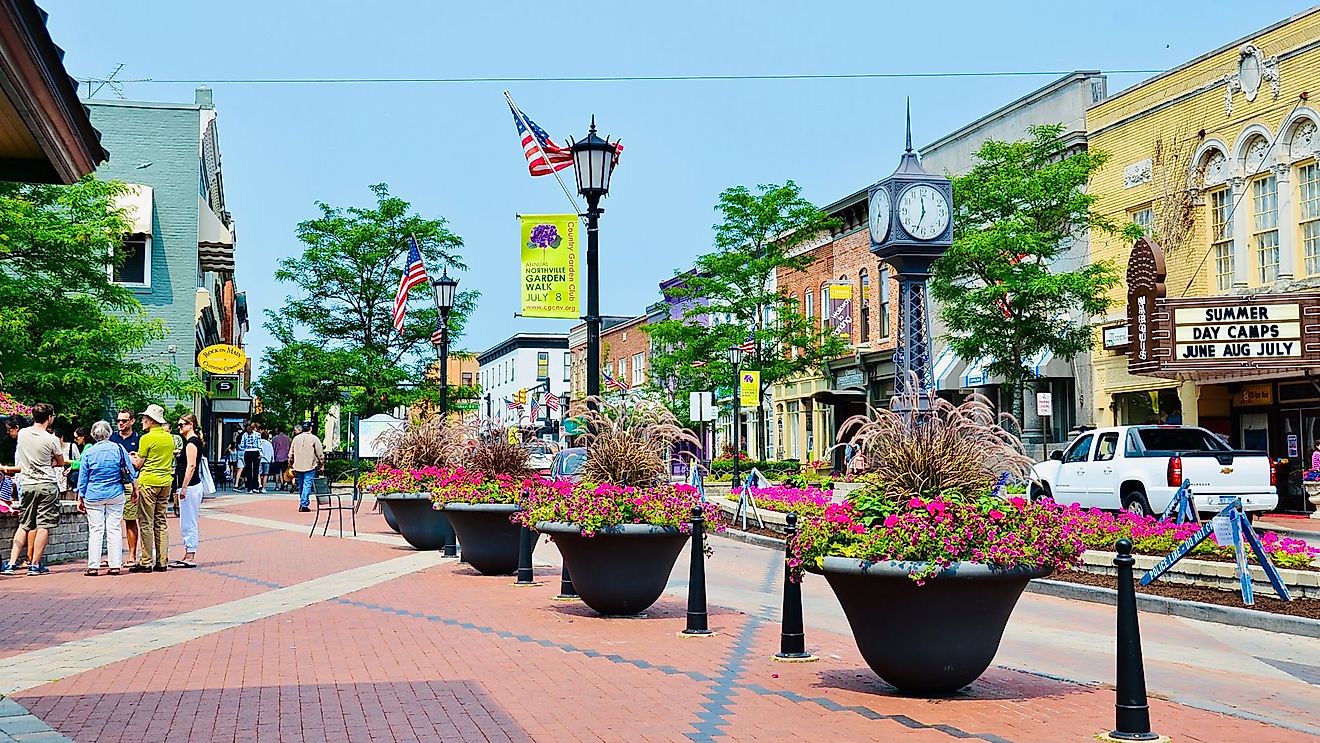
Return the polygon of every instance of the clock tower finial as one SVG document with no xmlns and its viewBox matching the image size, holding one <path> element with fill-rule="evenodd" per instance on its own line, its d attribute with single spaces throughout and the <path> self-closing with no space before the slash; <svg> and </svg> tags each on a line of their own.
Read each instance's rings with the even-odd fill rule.
<svg viewBox="0 0 1320 743">
<path fill-rule="evenodd" d="M 910 96 L 906 100 L 906 146 L 905 151 L 910 154 L 913 150 L 912 145 L 911 115 L 910 114 Z"/>
</svg>

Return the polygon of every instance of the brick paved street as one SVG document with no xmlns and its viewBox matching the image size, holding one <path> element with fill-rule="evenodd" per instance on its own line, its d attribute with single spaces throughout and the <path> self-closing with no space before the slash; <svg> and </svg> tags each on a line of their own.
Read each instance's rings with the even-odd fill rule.
<svg viewBox="0 0 1320 743">
<path fill-rule="evenodd" d="M 288 498 L 217 498 L 203 514 L 200 569 L 142 576 L 85 578 L 79 566 L 59 566 L 44 578 L 4 578 L 0 606 L 9 620 L 0 647 L 7 657 L 0 690 L 73 741 L 168 740 L 264 741 L 371 740 L 793 740 L 797 739 L 1045 741 L 1084 740 L 1112 724 L 1113 691 L 1102 686 L 1113 654 L 1101 644 L 1113 609 L 1044 597 L 1024 596 L 995 668 L 973 686 L 950 699 L 931 701 L 898 697 L 866 669 L 819 580 L 808 582 L 808 647 L 823 659 L 813 664 L 780 664 L 768 659 L 778 647 L 779 559 L 769 551 L 718 539 L 710 565 L 713 639 L 678 639 L 686 607 L 682 590 L 667 595 L 642 619 L 604 619 L 575 603 L 555 603 L 556 571 L 542 568 L 542 586 L 514 589 L 509 578 L 483 577 L 456 561 L 414 552 L 364 509 L 360 539 L 306 538 L 309 514 L 296 514 Z M 1234 657 L 1209 644 L 1199 673 L 1168 699 L 1151 699 L 1155 729 L 1180 741 L 1284 741 L 1313 739 L 1309 734 L 1177 703 L 1201 683 L 1230 708 L 1232 693 L 1267 681 L 1260 713 L 1304 730 L 1307 710 L 1320 695 L 1304 669 L 1278 670 L 1273 678 L 1253 666 L 1235 679 Z M 1184 648 L 1161 648 L 1164 620 L 1232 645 L 1233 629 L 1142 615 L 1153 690 L 1168 694 L 1169 665 Z M 1279 645 L 1311 654 L 1316 640 L 1270 637 L 1246 653 L 1265 654 Z M 541 544 L 536 560 L 557 563 L 553 545 Z M 684 558 L 670 587 L 681 587 L 687 566 Z M 1069 626 L 1082 616 L 1101 627 Z"/>
</svg>

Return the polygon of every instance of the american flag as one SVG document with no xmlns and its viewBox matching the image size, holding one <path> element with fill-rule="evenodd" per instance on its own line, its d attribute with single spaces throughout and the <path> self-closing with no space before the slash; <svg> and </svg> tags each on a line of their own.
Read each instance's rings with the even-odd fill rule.
<svg viewBox="0 0 1320 743">
<path fill-rule="evenodd" d="M 528 164 L 530 175 L 534 177 L 546 175 L 573 166 L 573 158 L 571 150 L 557 144 L 550 139 L 547 133 L 528 117 L 516 108 L 511 101 L 509 103 L 518 131 Z"/>
<path fill-rule="evenodd" d="M 551 411 L 558 411 L 561 405 L 559 397 L 548 392 L 545 393 L 543 398 L 545 407 Z"/>
<path fill-rule="evenodd" d="M 415 238 L 411 238 L 408 261 L 405 267 L 393 305 L 393 325 L 396 331 L 402 333 L 405 319 L 407 299 L 410 291 L 415 287 L 426 284 L 429 279 Z"/>
<path fill-rule="evenodd" d="M 504 398 L 505 402 L 506 409 L 513 411 L 517 411 L 521 413 L 523 408 L 521 404 L 515 401 L 508 398 Z"/>
<path fill-rule="evenodd" d="M 444 339 L 443 334 L 443 329 L 438 324 L 436 329 L 432 334 L 430 338 L 432 345 L 438 346 L 442 344 Z"/>
<path fill-rule="evenodd" d="M 626 381 L 622 381 L 612 376 L 607 372 L 602 370 L 602 377 L 609 388 L 621 391 L 626 391 L 631 389 L 631 385 Z"/>
<path fill-rule="evenodd" d="M 755 340 L 749 336 L 749 339 L 738 347 L 745 353 L 751 353 L 755 351 Z"/>
<path fill-rule="evenodd" d="M 530 401 L 530 420 L 535 421 L 539 419 L 540 407 L 540 402 L 533 397 Z"/>
</svg>

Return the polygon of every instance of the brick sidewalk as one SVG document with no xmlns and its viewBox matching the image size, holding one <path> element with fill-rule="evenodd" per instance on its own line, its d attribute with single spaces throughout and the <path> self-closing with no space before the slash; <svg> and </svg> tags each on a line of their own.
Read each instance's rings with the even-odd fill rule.
<svg viewBox="0 0 1320 743">
<path fill-rule="evenodd" d="M 479 576 L 469 567 L 449 560 L 433 567 L 409 568 L 388 580 L 362 579 L 362 587 L 287 611 L 274 607 L 260 618 L 175 642 L 163 631 L 161 647 L 16 693 L 13 698 L 74 741 L 142 740 L 148 730 L 179 739 L 228 741 L 411 740 L 795 740 L 799 739 L 1049 741 L 1083 740 L 1112 725 L 1113 691 L 995 667 L 963 693 L 936 702 L 899 697 L 869 672 L 849 636 L 809 630 L 808 647 L 823 659 L 810 665 L 771 662 L 780 630 L 769 614 L 746 614 L 712 607 L 713 639 L 681 639 L 685 598 L 667 595 L 642 619 L 604 619 L 579 604 L 551 602 L 558 581 L 531 588 L 512 588 L 509 578 Z M 6 580 L 0 602 L 7 615 L 26 623 L 26 609 L 56 595 L 95 619 L 43 636 L 31 631 L 10 653 L 104 633 L 130 607 L 170 597 L 164 614 L 222 612 L 235 597 L 250 606 L 308 585 L 309 578 L 330 580 L 413 554 L 398 547 L 360 540 L 305 537 L 311 519 L 292 511 L 286 499 L 227 504 L 224 514 L 297 524 L 303 533 L 231 523 L 208 513 L 203 520 L 203 555 L 214 555 L 206 539 L 226 544 L 224 568 L 94 580 L 76 573 Z M 1152 699 L 1155 729 L 1180 741 L 1305 741 L 1305 735 Z M 380 517 L 362 514 L 369 533 L 389 534 Z M 104 581 L 117 583 L 109 597 L 86 592 Z M 158 616 L 131 614 L 139 622 Z"/>
</svg>

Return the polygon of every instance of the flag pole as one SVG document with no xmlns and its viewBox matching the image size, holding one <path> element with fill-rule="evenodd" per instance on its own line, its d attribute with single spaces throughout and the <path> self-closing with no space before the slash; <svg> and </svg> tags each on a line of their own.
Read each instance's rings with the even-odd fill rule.
<svg viewBox="0 0 1320 743">
<path fill-rule="evenodd" d="M 532 138 L 543 159 L 573 207 L 575 214 L 581 215 L 583 210 L 563 181 L 558 170 L 554 168 L 533 129 L 513 100 L 506 89 L 503 94 L 515 115 Z"/>
</svg>

